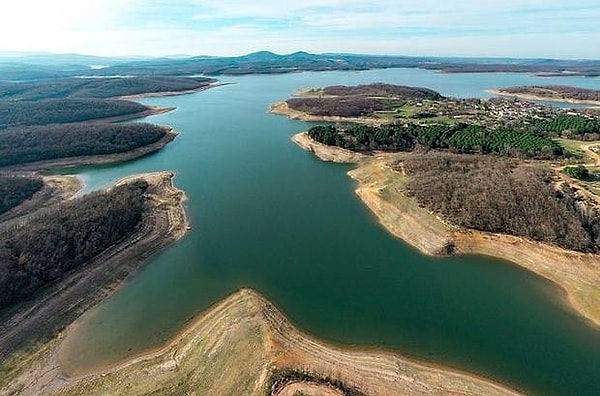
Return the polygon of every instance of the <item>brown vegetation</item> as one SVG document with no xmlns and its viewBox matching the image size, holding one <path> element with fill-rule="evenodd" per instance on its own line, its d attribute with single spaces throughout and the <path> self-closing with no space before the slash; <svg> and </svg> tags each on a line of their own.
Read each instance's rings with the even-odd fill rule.
<svg viewBox="0 0 600 396">
<path fill-rule="evenodd" d="M 342 85 L 325 87 L 322 91 L 325 95 L 342 96 L 357 96 L 380 97 L 393 97 L 407 99 L 415 99 L 424 100 L 422 99 L 438 100 L 444 97 L 437 92 L 427 88 L 396 85 L 380 83 L 372 83 L 374 84 L 351 86 L 346 86 Z"/>
<path fill-rule="evenodd" d="M 570 189 L 556 191 L 552 172 L 535 165 L 526 165 L 493 157 L 477 156 L 465 156 L 431 152 L 424 155 L 408 157 L 395 167 L 403 169 L 410 177 L 406 192 L 415 197 L 420 204 L 452 224 L 469 229 L 527 237 L 573 250 L 597 252 L 600 227 L 600 218 L 595 210 L 578 201 Z"/>
<path fill-rule="evenodd" d="M 600 90 L 588 89 L 570 86 L 560 85 L 547 85 L 545 86 L 524 86 L 510 87 L 501 89 L 502 93 L 517 94 L 525 94 L 548 98 L 549 99 L 559 99 L 581 101 L 587 101 L 600 102 Z"/>
</svg>

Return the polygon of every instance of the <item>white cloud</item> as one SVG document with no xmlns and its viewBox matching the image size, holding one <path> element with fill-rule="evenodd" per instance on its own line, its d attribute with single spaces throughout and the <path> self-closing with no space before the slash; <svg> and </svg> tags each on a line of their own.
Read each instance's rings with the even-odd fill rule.
<svg viewBox="0 0 600 396">
<path fill-rule="evenodd" d="M 4 2 L 2 12 L 3 20 L 0 26 L 0 50 L 41 50 L 106 54 L 146 54 L 157 55 L 171 53 L 213 54 L 230 55 L 265 49 L 289 53 L 296 50 L 409 54 L 428 54 L 485 55 L 517 55 L 564 56 L 571 53 L 593 57 L 600 57 L 600 49 L 584 43 L 593 43 L 600 32 L 600 5 L 597 0 L 457 0 L 453 1 L 433 0 L 408 1 L 392 0 L 256 0 L 252 2 L 237 0 L 19 0 Z"/>
</svg>

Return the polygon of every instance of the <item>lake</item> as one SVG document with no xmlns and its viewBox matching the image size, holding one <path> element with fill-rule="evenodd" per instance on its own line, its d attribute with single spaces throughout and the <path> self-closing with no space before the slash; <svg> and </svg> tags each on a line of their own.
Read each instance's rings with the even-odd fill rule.
<svg viewBox="0 0 600 396">
<path fill-rule="evenodd" d="M 122 359 L 166 341 L 195 315 L 241 287 L 254 287 L 278 306 L 302 330 L 333 343 L 390 349 L 405 355 L 482 375 L 531 393 L 550 395 L 597 395 L 600 388 L 600 333 L 562 303 L 560 292 L 544 280 L 509 263 L 496 259 L 477 257 L 430 258 L 388 235 L 354 193 L 354 182 L 345 174 L 352 166 L 322 162 L 289 141 L 292 135 L 308 128 L 309 124 L 266 113 L 270 103 L 287 99 L 297 88 L 378 82 L 430 87 L 445 95 L 461 97 L 490 97 L 484 90 L 516 85 L 565 84 L 600 89 L 600 79 L 578 77 L 544 78 L 521 74 L 444 74 L 420 69 L 390 69 L 359 72 L 330 72 L 220 78 L 231 84 L 192 95 L 144 99 L 145 104 L 178 107 L 175 111 L 145 120 L 173 126 L 180 134 L 174 142 L 158 152 L 123 164 L 78 169 L 89 192 L 130 174 L 163 170 L 176 171 L 176 185 L 188 194 L 187 208 L 194 229 L 181 241 L 156 256 L 111 297 L 84 316 L 68 360 L 82 367 L 93 367 Z"/>
</svg>

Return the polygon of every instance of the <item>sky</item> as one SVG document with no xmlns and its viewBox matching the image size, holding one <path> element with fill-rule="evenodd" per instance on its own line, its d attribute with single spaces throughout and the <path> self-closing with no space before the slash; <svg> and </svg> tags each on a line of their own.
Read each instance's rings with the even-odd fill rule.
<svg viewBox="0 0 600 396">
<path fill-rule="evenodd" d="M 314 53 L 337 52 L 397 55 L 531 57 L 600 59 L 600 0 L 313 0 L 3 0 L 0 27 L 0 51 L 39 51 L 59 53 L 75 53 L 108 56 L 141 55 L 157 56 L 181 54 L 230 56 L 265 50 L 281 53 L 289 53 L 301 50 Z"/>
</svg>

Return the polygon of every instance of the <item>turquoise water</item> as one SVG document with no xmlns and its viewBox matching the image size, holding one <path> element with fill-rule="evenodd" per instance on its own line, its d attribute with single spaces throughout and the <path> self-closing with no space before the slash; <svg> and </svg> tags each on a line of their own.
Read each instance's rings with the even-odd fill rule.
<svg viewBox="0 0 600 396">
<path fill-rule="evenodd" d="M 484 90 L 514 85 L 562 83 L 600 89 L 600 79 L 578 78 L 540 78 L 517 74 L 443 74 L 417 69 L 392 69 L 361 72 L 333 72 L 223 78 L 232 84 L 193 95 L 146 99 L 144 103 L 162 106 L 178 106 L 175 112 L 152 117 L 149 121 L 173 126 L 181 134 L 174 142 L 155 154 L 119 165 L 79 169 L 88 190 L 99 188 L 129 174 L 162 170 L 176 171 L 176 185 L 186 191 L 193 230 L 180 242 L 155 257 L 109 299 L 85 316 L 68 358 L 74 365 L 91 366 L 112 362 L 163 342 L 197 313 L 241 287 L 254 287 L 275 303 L 301 329 L 332 342 L 397 350 L 404 354 L 483 375 L 534 394 L 555 395 L 596 395 L 600 387 L 600 334 L 560 301 L 560 293 L 546 282 L 514 265 L 495 259 L 476 257 L 437 259 L 423 256 L 385 232 L 354 194 L 354 184 L 345 173 L 352 167 L 321 162 L 289 141 L 291 134 L 307 129 L 309 124 L 266 113 L 270 103 L 283 100 L 300 87 L 383 82 L 431 87 L 446 95 L 465 97 L 488 97 Z"/>
</svg>

